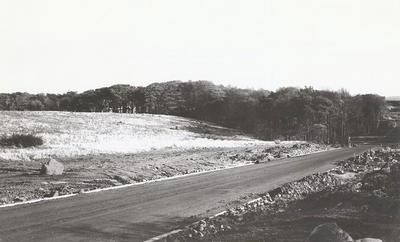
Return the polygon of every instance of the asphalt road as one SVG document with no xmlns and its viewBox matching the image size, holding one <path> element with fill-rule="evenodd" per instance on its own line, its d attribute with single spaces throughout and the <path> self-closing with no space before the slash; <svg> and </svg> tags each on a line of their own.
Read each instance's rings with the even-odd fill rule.
<svg viewBox="0 0 400 242">
<path fill-rule="evenodd" d="M 333 167 L 333 162 L 353 156 L 370 148 L 370 146 L 360 146 L 355 148 L 329 151 L 300 157 L 281 160 L 260 164 L 230 169 L 184 177 L 168 180 L 95 193 L 83 194 L 73 197 L 11 207 L 0 208 L 0 241 L 142 241 L 164 233 L 192 222 L 196 218 L 189 218 L 194 215 L 208 216 L 224 210 L 224 205 L 250 193 L 261 193 L 275 188 L 284 183 L 299 179 L 310 174 L 327 170 Z"/>
</svg>

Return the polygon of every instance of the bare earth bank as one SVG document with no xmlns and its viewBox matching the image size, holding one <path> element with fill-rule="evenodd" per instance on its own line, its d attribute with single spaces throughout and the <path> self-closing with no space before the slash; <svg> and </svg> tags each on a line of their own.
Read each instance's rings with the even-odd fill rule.
<svg viewBox="0 0 400 242">
<path fill-rule="evenodd" d="M 268 161 L 270 160 L 307 154 L 330 149 L 330 147 L 314 144 L 298 143 L 294 145 L 290 144 L 275 146 L 258 145 L 232 148 L 205 148 L 183 149 L 164 149 L 132 154 L 113 154 L 87 155 L 72 157 L 58 158 L 65 166 L 65 173 L 57 176 L 41 175 L 40 170 L 43 160 L 22 161 L 8 160 L 0 160 L 0 204 L 6 204 L 48 197 L 77 193 L 85 191 L 152 180 L 162 178 L 198 172 Z"/>
</svg>

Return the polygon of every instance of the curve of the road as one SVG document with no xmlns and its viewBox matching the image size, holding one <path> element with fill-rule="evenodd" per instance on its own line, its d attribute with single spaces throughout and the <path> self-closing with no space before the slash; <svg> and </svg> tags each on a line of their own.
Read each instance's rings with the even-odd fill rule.
<svg viewBox="0 0 400 242">
<path fill-rule="evenodd" d="M 278 160 L 266 163 L 223 170 L 168 180 L 95 193 L 83 194 L 68 198 L 10 207 L 0 208 L 0 242 L 13 241 L 142 241 L 185 225 L 193 221 L 193 216 L 207 216 L 220 212 L 224 205 L 250 193 L 259 193 L 266 192 L 288 182 L 296 180 L 313 173 L 325 171 L 334 167 L 334 162 L 348 158 L 371 148 L 370 146 L 358 146 L 360 147 L 333 150 L 300 157 Z"/>
</svg>

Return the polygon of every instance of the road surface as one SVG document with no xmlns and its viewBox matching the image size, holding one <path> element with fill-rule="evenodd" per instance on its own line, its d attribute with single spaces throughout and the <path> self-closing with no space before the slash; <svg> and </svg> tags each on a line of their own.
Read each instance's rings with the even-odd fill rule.
<svg viewBox="0 0 400 242">
<path fill-rule="evenodd" d="M 367 150 L 371 146 L 360 146 L 355 148 L 335 150 L 300 157 L 292 158 L 254 165 L 235 168 L 173 179 L 112 190 L 78 195 L 73 197 L 11 207 L 0 208 L 0 242 L 11 241 L 142 241 L 183 226 L 191 222 L 196 218 L 189 218 L 195 215 L 208 216 L 224 210 L 224 205 L 250 193 L 261 193 L 275 188 L 284 183 L 296 180 L 313 173 L 324 171 L 334 167 L 333 162 L 347 158 Z"/>
</svg>

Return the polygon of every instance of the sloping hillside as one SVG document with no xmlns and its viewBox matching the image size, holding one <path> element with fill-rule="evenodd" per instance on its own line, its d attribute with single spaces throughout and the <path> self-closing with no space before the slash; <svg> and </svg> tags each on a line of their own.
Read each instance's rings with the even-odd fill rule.
<svg viewBox="0 0 400 242">
<path fill-rule="evenodd" d="M 43 137 L 44 145 L 37 148 L 0 148 L 0 159 L 23 160 L 31 160 L 49 157 L 68 157 L 82 155 L 108 153 L 132 153 L 170 147 L 179 149 L 183 148 L 222 147 L 233 147 L 257 144 L 268 144 L 268 142 L 258 140 L 242 135 L 237 131 L 190 119 L 180 117 L 163 115 L 139 114 L 95 113 L 49 112 L 11 112 L 5 111 L 0 113 L 0 136 L 10 135 L 14 133 L 23 134 L 33 134 Z"/>
<path fill-rule="evenodd" d="M 241 134 L 237 131 L 190 119 L 163 115 L 136 114 L 95 113 L 44 112 L 0 112 L 0 135 L 23 134 L 34 134 L 43 138 L 44 144 L 35 148 L 5 147 L 0 148 L 0 204 L 12 203 L 52 196 L 56 196 L 109 187 L 204 171 L 212 170 L 261 162 L 267 162 L 272 159 L 300 155 L 324 150 L 328 147 L 317 145 L 312 145 L 296 141 L 289 141 L 279 143 L 257 140 Z M 41 172 L 42 164 L 47 162 L 50 157 L 62 163 L 65 169 L 61 175 L 46 175 Z"/>
</svg>

